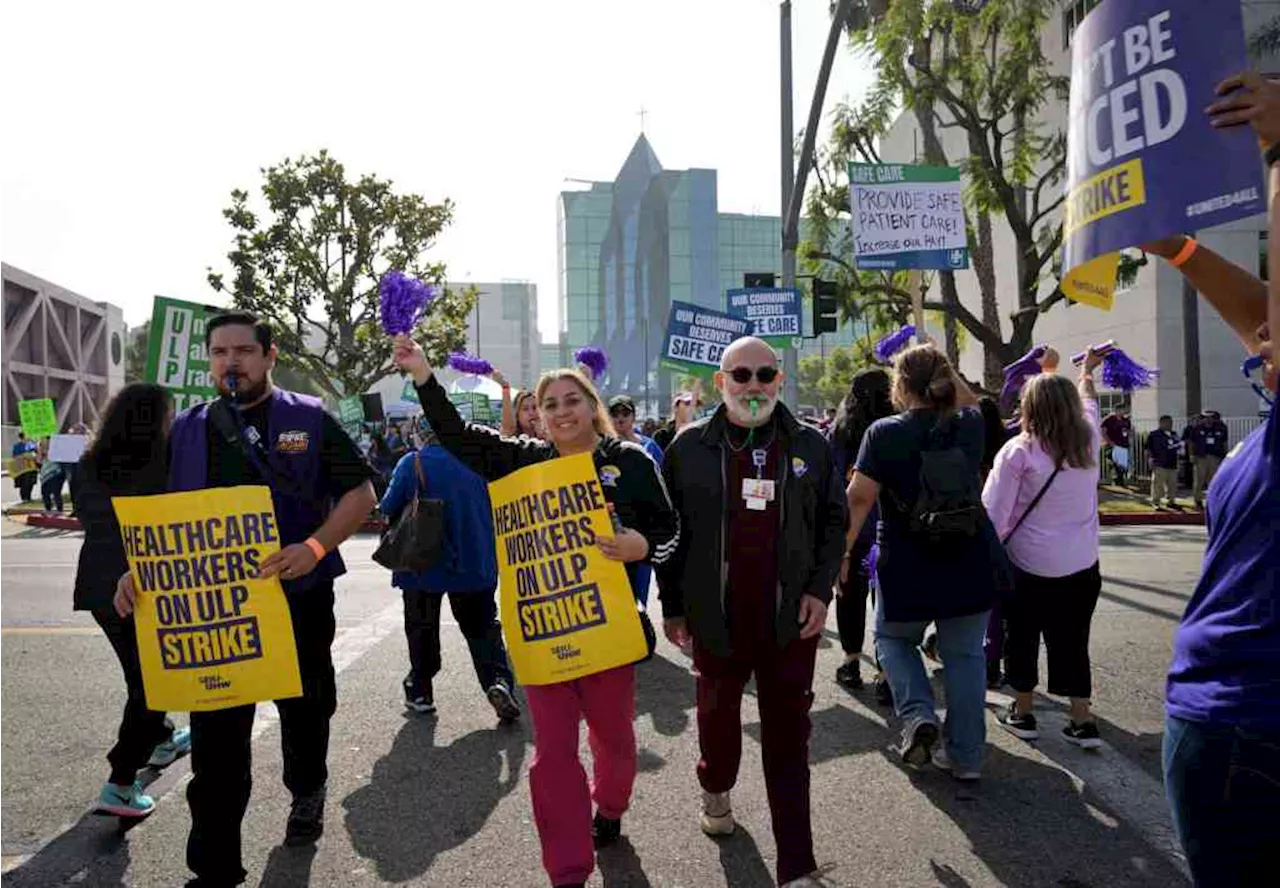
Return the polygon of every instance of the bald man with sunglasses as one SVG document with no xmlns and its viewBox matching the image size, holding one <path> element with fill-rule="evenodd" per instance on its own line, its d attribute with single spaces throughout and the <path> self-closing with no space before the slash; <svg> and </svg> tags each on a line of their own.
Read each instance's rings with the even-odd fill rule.
<svg viewBox="0 0 1280 888">
<path fill-rule="evenodd" d="M 815 863 L 810 818 L 808 747 L 816 650 L 844 550 L 846 499 L 822 433 L 799 422 L 777 398 L 783 379 L 775 350 L 758 338 L 737 339 L 725 352 L 714 380 L 723 402 L 712 415 L 683 427 L 666 451 L 662 474 L 684 530 L 676 554 L 657 570 L 667 638 L 681 647 L 692 641 L 697 679 L 697 711 L 700 751 L 697 773 L 703 792 L 701 827 L 708 836 L 727 836 L 735 829 L 729 794 L 737 778 L 742 746 L 740 708 L 744 686 L 755 676 L 761 717 L 764 771 L 777 849 L 777 882 L 797 888 L 824 885 Z"/>
</svg>

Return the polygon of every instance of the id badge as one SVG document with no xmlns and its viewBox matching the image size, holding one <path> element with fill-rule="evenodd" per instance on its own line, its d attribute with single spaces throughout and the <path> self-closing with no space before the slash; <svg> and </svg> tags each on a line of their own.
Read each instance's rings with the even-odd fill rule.
<svg viewBox="0 0 1280 888">
<path fill-rule="evenodd" d="M 745 497 L 746 506 L 749 510 L 762 511 L 767 508 L 767 501 L 763 499 L 752 497 Z"/>
<path fill-rule="evenodd" d="M 742 496 L 748 500 L 757 499 L 764 503 L 773 501 L 775 497 L 775 481 L 771 479 L 756 479 L 744 478 L 742 484 Z"/>
</svg>

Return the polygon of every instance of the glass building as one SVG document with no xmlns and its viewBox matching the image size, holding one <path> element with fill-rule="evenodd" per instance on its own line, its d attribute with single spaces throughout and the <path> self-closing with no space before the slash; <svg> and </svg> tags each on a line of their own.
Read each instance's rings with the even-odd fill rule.
<svg viewBox="0 0 1280 888">
<path fill-rule="evenodd" d="M 658 368 L 670 304 L 674 299 L 724 311 L 726 290 L 742 286 L 744 272 L 776 272 L 780 265 L 780 218 L 718 213 L 716 170 L 664 170 L 645 135 L 640 135 L 614 182 L 593 182 L 587 190 L 561 192 L 557 206 L 560 319 L 559 364 L 568 365 L 575 349 L 590 344 L 606 350 L 611 364 L 603 386 L 609 393 L 630 393 L 644 415 L 666 414 L 673 374 Z M 814 340 L 805 340 L 801 355 L 851 341 L 851 331 L 845 330 Z"/>
</svg>

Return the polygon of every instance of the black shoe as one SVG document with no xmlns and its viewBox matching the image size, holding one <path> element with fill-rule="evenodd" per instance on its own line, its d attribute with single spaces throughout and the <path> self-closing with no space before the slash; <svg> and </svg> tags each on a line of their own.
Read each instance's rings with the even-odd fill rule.
<svg viewBox="0 0 1280 888">
<path fill-rule="evenodd" d="M 1069 742 L 1086 749 L 1093 749 L 1100 748 L 1102 744 L 1096 724 L 1092 721 L 1079 724 L 1070 721 L 1063 731 L 1063 736 Z"/>
<path fill-rule="evenodd" d="M 294 797 L 286 828 L 285 845 L 295 847 L 314 843 L 322 836 L 324 829 L 325 788 L 322 787 L 314 792 Z"/>
<path fill-rule="evenodd" d="M 436 712 L 433 696 L 433 690 L 429 684 L 421 693 L 415 692 L 411 684 L 406 680 L 403 685 L 406 708 L 414 712 L 424 714 Z"/>
<path fill-rule="evenodd" d="M 496 682 L 487 692 L 487 698 L 501 722 L 507 723 L 517 720 L 521 714 L 521 710 L 510 690 L 503 682 Z"/>
<path fill-rule="evenodd" d="M 864 682 L 860 674 L 860 665 L 858 660 L 854 659 L 843 664 L 836 670 L 835 681 L 846 690 L 855 691 L 864 688 Z"/>
<path fill-rule="evenodd" d="M 1034 715 L 1029 712 L 1021 715 L 1016 713 L 1016 704 L 1011 703 L 1007 709 L 1000 711 L 997 715 L 998 721 L 1007 731 L 1020 739 L 1028 741 L 1036 740 L 1039 736 L 1037 723 Z"/>
<path fill-rule="evenodd" d="M 876 701 L 879 705 L 887 707 L 892 707 L 894 703 L 890 686 L 887 680 L 883 677 L 879 677 L 874 680 L 873 689 Z"/>
<path fill-rule="evenodd" d="M 621 837 L 621 820 L 605 818 L 597 812 L 594 817 L 592 825 L 592 836 L 595 847 L 600 848 L 614 844 Z"/>
</svg>

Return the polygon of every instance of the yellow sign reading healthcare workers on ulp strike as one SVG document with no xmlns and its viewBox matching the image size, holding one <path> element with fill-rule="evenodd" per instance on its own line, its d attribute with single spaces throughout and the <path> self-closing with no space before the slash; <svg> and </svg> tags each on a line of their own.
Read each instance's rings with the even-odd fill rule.
<svg viewBox="0 0 1280 888">
<path fill-rule="evenodd" d="M 112 498 L 137 592 L 135 623 L 147 705 L 152 710 L 204 711 L 302 695 L 291 617 L 278 578 L 256 579 L 258 565 L 280 548 L 280 537 L 269 489 L 261 486 L 239 486 L 151 496 Z"/>
<path fill-rule="evenodd" d="M 590 454 L 579 454 L 528 466 L 489 485 L 499 563 L 501 619 L 511 661 L 519 682 L 526 685 L 549 684 L 586 676 L 640 660 L 648 652 L 631 587 L 623 563 L 606 558 L 596 545 L 598 537 L 612 537 L 612 526 L 603 492 Z"/>
</svg>

